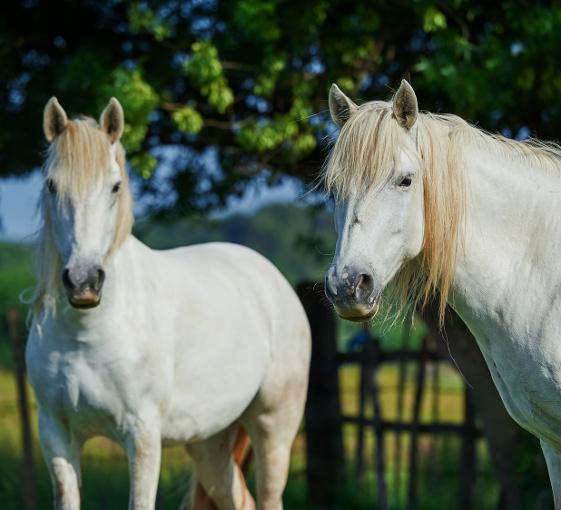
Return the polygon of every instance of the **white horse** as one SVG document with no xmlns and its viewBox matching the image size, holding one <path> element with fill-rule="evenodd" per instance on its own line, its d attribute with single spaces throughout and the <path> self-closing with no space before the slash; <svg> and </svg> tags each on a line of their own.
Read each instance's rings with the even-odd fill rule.
<svg viewBox="0 0 561 510">
<path fill-rule="evenodd" d="M 391 102 L 368 102 L 358 107 L 333 84 L 329 95 L 330 114 L 341 130 L 324 171 L 326 185 L 335 195 L 338 238 L 333 262 L 326 275 L 326 293 L 341 317 L 366 321 L 376 314 L 381 292 L 393 278 L 405 293 L 423 301 L 436 291 L 440 294 L 442 315 L 447 300 L 467 324 L 477 340 L 507 410 L 518 423 L 540 439 L 552 483 L 556 508 L 561 510 L 561 149 L 556 145 L 537 142 L 519 142 L 484 133 L 455 116 L 419 114 L 415 92 L 404 80 Z"/>
<path fill-rule="evenodd" d="M 252 441 L 256 464 L 257 509 L 280 510 L 289 467 L 290 450 L 302 417 L 306 393 L 310 350 L 309 326 L 301 304 L 289 284 L 267 259 L 246 248 L 230 244 L 214 243 L 160 252 L 149 249 L 131 235 L 132 213 L 123 149 L 119 141 L 124 128 L 123 109 L 113 98 L 101 115 L 99 125 L 90 118 L 70 120 L 54 97 L 44 109 L 44 132 L 50 143 L 41 203 L 44 222 L 38 246 L 38 280 L 33 303 L 33 319 L 27 349 L 28 373 L 38 401 L 41 446 L 52 479 L 56 508 L 67 510 L 80 508 L 80 448 L 89 437 L 104 435 L 123 445 L 129 458 L 130 484 L 129 509 L 154 509 L 163 443 L 184 443 L 195 462 L 196 478 L 212 501 L 196 501 L 193 508 L 246 509 L 255 507 L 242 475 L 232 456 L 232 444 L 241 427 L 246 430 Z"/>
</svg>

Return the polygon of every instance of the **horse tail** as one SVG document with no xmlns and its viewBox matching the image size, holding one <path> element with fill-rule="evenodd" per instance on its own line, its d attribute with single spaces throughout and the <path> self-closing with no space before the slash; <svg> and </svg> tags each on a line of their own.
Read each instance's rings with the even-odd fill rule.
<svg viewBox="0 0 561 510">
<path fill-rule="evenodd" d="M 251 442 L 249 436 L 243 427 L 239 426 L 232 446 L 231 453 L 236 467 L 240 470 L 244 485 L 245 492 L 248 490 L 245 487 L 245 477 L 251 461 Z M 192 494 L 192 510 L 220 510 L 208 495 L 201 483 L 197 481 Z M 244 495 L 244 500 L 242 504 L 242 509 L 245 507 L 246 495 Z"/>
</svg>

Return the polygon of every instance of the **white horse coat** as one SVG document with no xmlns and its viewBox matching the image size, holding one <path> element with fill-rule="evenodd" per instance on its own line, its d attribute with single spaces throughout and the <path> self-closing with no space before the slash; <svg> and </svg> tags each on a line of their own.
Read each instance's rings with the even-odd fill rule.
<svg viewBox="0 0 561 510">
<path fill-rule="evenodd" d="M 464 320 L 478 342 L 500 394 L 510 415 L 522 426 L 540 439 L 549 469 L 557 509 L 561 509 L 561 263 L 561 149 L 537 142 L 521 143 L 485 134 L 455 117 L 419 114 L 414 90 L 404 81 L 391 103 L 373 102 L 358 107 L 334 85 L 330 95 L 331 114 L 342 130 L 325 173 L 327 183 L 337 196 L 336 220 L 339 227 L 337 251 L 326 279 L 327 294 L 341 315 L 357 320 L 370 318 L 375 314 L 381 291 L 396 274 L 405 283 L 419 284 L 427 296 L 437 287 Z M 360 162 L 374 162 L 373 167 L 365 168 Z M 357 147 L 351 155 L 351 143 Z M 372 154 L 383 149 L 384 154 Z"/>
<path fill-rule="evenodd" d="M 252 504 L 241 475 L 231 459 L 231 441 L 239 425 L 243 425 L 253 440 L 257 463 L 259 508 L 282 508 L 282 495 L 288 470 L 290 448 L 303 413 L 310 352 L 310 334 L 306 316 L 294 291 L 274 266 L 256 252 L 237 245 L 213 243 L 160 252 L 151 250 L 128 233 L 117 247 L 81 249 L 89 240 L 105 238 L 93 232 L 97 227 L 79 215 L 87 215 L 88 192 L 77 201 L 69 191 L 68 203 L 49 205 L 50 196 L 44 196 L 45 228 L 55 232 L 62 227 L 72 229 L 73 244 L 66 254 L 63 231 L 50 243 L 60 247 L 58 270 L 52 286 L 39 295 L 27 349 L 28 373 L 39 404 L 41 443 L 52 478 L 57 508 L 74 509 L 79 507 L 79 452 L 85 440 L 96 435 L 108 436 L 126 447 L 129 458 L 131 477 L 130 509 L 153 508 L 159 477 L 160 443 L 186 443 L 195 461 L 199 481 L 220 509 L 248 507 Z M 94 138 L 103 131 L 88 121 L 57 122 L 63 126 L 55 136 L 64 137 L 70 125 L 79 124 Z M 60 195 L 63 179 L 54 167 L 48 171 L 47 191 L 54 186 Z M 89 264 L 102 271 L 102 292 L 95 290 L 100 282 L 88 284 Z M 66 296 L 60 281 L 60 267 L 69 268 Z M 58 104 L 47 106 L 46 117 L 60 114 Z M 78 309 L 70 304 L 89 305 L 94 308 Z M 97 207 L 103 208 L 103 201 L 93 195 Z M 110 150 L 110 138 L 99 150 Z M 77 280 L 82 273 L 85 283 Z"/>
</svg>

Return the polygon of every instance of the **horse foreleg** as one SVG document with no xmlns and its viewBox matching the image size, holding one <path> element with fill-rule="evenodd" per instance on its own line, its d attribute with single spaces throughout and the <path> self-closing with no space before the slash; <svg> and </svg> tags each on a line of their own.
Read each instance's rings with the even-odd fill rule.
<svg viewBox="0 0 561 510">
<path fill-rule="evenodd" d="M 39 420 L 40 443 L 52 482 L 54 499 L 54 505 L 57 510 L 80 510 L 80 495 L 79 491 L 80 477 L 79 456 L 82 445 L 60 423 L 40 411 Z"/>
<path fill-rule="evenodd" d="M 540 442 L 545 457 L 554 497 L 554 505 L 556 510 L 561 510 L 561 450 L 542 440 Z"/>
<path fill-rule="evenodd" d="M 153 510 L 155 506 L 160 470 L 161 454 L 161 440 L 160 429 L 156 424 L 144 423 L 140 427 L 136 428 L 127 441 L 126 446 L 129 463 L 130 484 L 129 503 L 129 510 Z"/>
</svg>

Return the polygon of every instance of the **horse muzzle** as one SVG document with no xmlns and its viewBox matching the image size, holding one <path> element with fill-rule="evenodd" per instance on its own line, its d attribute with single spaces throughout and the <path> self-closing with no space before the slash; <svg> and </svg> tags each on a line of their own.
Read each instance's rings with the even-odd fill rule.
<svg viewBox="0 0 561 510">
<path fill-rule="evenodd" d="M 67 293 L 68 300 L 71 306 L 78 309 L 89 309 L 98 306 L 101 300 L 101 293 L 105 277 L 105 272 L 101 266 L 96 265 L 91 267 L 86 271 L 74 271 L 68 267 L 64 269 L 62 275 L 62 280 Z"/>
<path fill-rule="evenodd" d="M 376 288 L 373 275 L 367 271 L 358 271 L 348 267 L 345 267 L 339 272 L 335 266 L 331 266 L 325 277 L 325 292 L 326 296 L 333 305 L 337 314 L 343 319 L 355 322 L 365 322 L 373 318 L 377 313 L 379 306 L 379 300 L 380 292 Z"/>
</svg>

